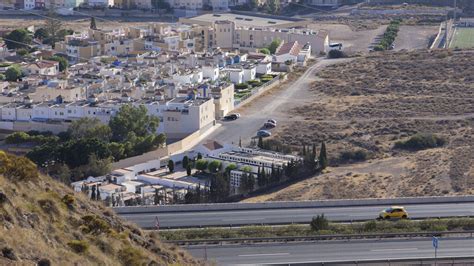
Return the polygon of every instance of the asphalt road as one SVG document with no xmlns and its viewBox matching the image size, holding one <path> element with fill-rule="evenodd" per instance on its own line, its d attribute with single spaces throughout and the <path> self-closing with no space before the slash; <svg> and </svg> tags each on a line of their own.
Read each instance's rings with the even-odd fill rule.
<svg viewBox="0 0 474 266">
<path fill-rule="evenodd" d="M 431 238 L 405 240 L 401 239 L 387 240 L 359 240 L 347 242 L 337 241 L 331 241 L 311 243 L 306 242 L 300 243 L 292 243 L 240 245 L 207 246 L 205 251 L 204 246 L 198 246 L 188 247 L 187 249 L 194 257 L 201 258 L 205 258 L 204 254 L 207 253 L 208 260 L 214 260 L 219 265 L 246 264 L 263 264 L 280 263 L 284 264 L 299 263 L 309 263 L 342 261 L 394 259 L 425 258 L 434 257 L 434 251 Z M 438 258 L 447 257 L 461 257 L 474 256 L 474 238 L 446 238 L 439 240 Z"/>
<path fill-rule="evenodd" d="M 313 216 L 324 213 L 327 218 L 332 221 L 358 221 L 375 219 L 380 211 L 388 206 L 364 206 L 362 207 L 338 207 L 316 208 L 296 208 L 280 209 L 246 210 L 208 211 L 194 212 L 178 212 L 156 213 L 128 214 L 119 214 L 124 218 L 144 228 L 154 228 L 156 217 L 158 217 L 160 223 L 160 227 L 165 228 L 196 227 L 225 226 L 234 226 L 256 224 L 280 224 L 303 223 L 309 223 Z M 423 204 L 405 205 L 410 218 L 451 217 L 452 216 L 474 216 L 474 203 L 448 203 L 444 204 Z"/>
</svg>

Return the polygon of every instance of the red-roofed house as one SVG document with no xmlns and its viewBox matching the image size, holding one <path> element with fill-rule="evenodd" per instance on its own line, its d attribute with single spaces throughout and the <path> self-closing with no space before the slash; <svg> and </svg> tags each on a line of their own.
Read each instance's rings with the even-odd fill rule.
<svg viewBox="0 0 474 266">
<path fill-rule="evenodd" d="M 28 74 L 36 74 L 41 75 L 54 76 L 59 74 L 59 62 L 47 60 L 40 60 L 42 61 L 37 61 L 29 64 L 25 66 L 25 69 Z"/>
<path fill-rule="evenodd" d="M 277 49 L 274 56 L 273 61 L 278 62 L 285 62 L 290 61 L 295 63 L 297 62 L 298 54 L 300 53 L 301 47 L 297 41 L 292 41 L 294 42 L 290 42 L 282 43 Z"/>
</svg>

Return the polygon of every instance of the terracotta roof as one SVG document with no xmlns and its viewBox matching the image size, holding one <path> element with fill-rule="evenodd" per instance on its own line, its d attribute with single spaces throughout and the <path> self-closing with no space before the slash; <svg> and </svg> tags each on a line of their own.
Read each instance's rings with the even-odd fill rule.
<svg viewBox="0 0 474 266">
<path fill-rule="evenodd" d="M 300 48 L 297 41 L 293 42 L 288 42 L 281 45 L 278 49 L 276 53 L 276 55 L 290 54 L 294 56 L 296 56 L 299 54 L 300 50 Z"/>
<path fill-rule="evenodd" d="M 54 61 L 44 60 L 40 60 L 42 61 L 38 61 L 31 64 L 29 65 L 35 65 L 39 68 L 48 68 L 53 67 L 57 64 L 59 64 L 58 62 Z"/>
<path fill-rule="evenodd" d="M 210 150 L 217 150 L 223 148 L 223 145 L 222 145 L 216 141 L 212 140 L 208 140 L 207 142 L 203 144 L 203 146 Z"/>
</svg>

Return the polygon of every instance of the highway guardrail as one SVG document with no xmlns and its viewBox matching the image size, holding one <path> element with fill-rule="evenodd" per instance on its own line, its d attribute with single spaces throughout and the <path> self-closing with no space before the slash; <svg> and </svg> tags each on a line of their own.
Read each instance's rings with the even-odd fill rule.
<svg viewBox="0 0 474 266">
<path fill-rule="evenodd" d="M 313 265 L 317 266 L 321 265 L 368 265 L 372 264 L 381 265 L 434 265 L 436 261 L 437 265 L 471 265 L 474 260 L 474 256 L 465 256 L 457 257 L 444 256 L 440 257 L 435 258 L 431 257 L 409 258 L 376 259 L 359 260 L 347 261 L 323 261 L 301 262 L 303 263 L 294 262 L 289 264 L 287 263 L 272 263 L 267 265 Z M 261 264 L 265 266 L 265 263 Z"/>
<path fill-rule="evenodd" d="M 325 235 L 303 236 L 293 236 L 271 237 L 249 238 L 231 238 L 209 239 L 187 240 L 168 240 L 163 242 L 171 244 L 182 245 L 193 245 L 208 244 L 221 245 L 225 243 L 233 244 L 238 243 L 254 243 L 277 242 L 306 242 L 311 241 L 334 240 L 374 239 L 396 238 L 409 237 L 407 238 L 422 237 L 429 237 L 436 236 L 438 237 L 450 235 L 463 235 L 472 238 L 474 233 L 473 229 L 468 231 L 446 231 L 424 232 L 407 232 L 387 233 L 365 234 L 341 234 Z"/>
<path fill-rule="evenodd" d="M 451 197 L 448 196 L 444 197 L 416 197 L 396 198 L 374 199 L 353 199 L 331 200 L 309 201 L 296 201 L 274 202 L 250 203 L 225 203 L 203 204 L 160 205 L 116 207 L 112 208 L 119 214 L 155 213 L 166 212 L 182 212 L 205 211 L 243 210 L 262 209 L 274 209 L 297 208 L 314 208 L 337 207 L 375 206 L 407 205 L 414 204 L 430 204 L 453 203 L 461 203 L 474 202 L 474 196 L 461 196 Z"/>
</svg>

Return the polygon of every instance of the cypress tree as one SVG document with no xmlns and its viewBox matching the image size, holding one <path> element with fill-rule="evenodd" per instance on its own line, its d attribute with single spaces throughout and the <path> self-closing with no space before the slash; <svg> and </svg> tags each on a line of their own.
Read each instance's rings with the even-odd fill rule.
<svg viewBox="0 0 474 266">
<path fill-rule="evenodd" d="M 328 165 L 328 163 L 326 147 L 324 140 L 321 145 L 321 148 L 319 156 L 319 164 L 321 169 L 325 169 Z"/>
<path fill-rule="evenodd" d="M 92 188 L 91 197 L 92 200 L 96 200 L 96 186 L 95 184 Z"/>
<path fill-rule="evenodd" d="M 258 142 L 257 146 L 262 149 L 264 148 L 263 140 L 262 136 L 259 136 L 258 141 Z"/>
<path fill-rule="evenodd" d="M 97 28 L 96 24 L 95 17 L 91 17 L 90 28 L 91 29 L 96 30 Z"/>
</svg>

